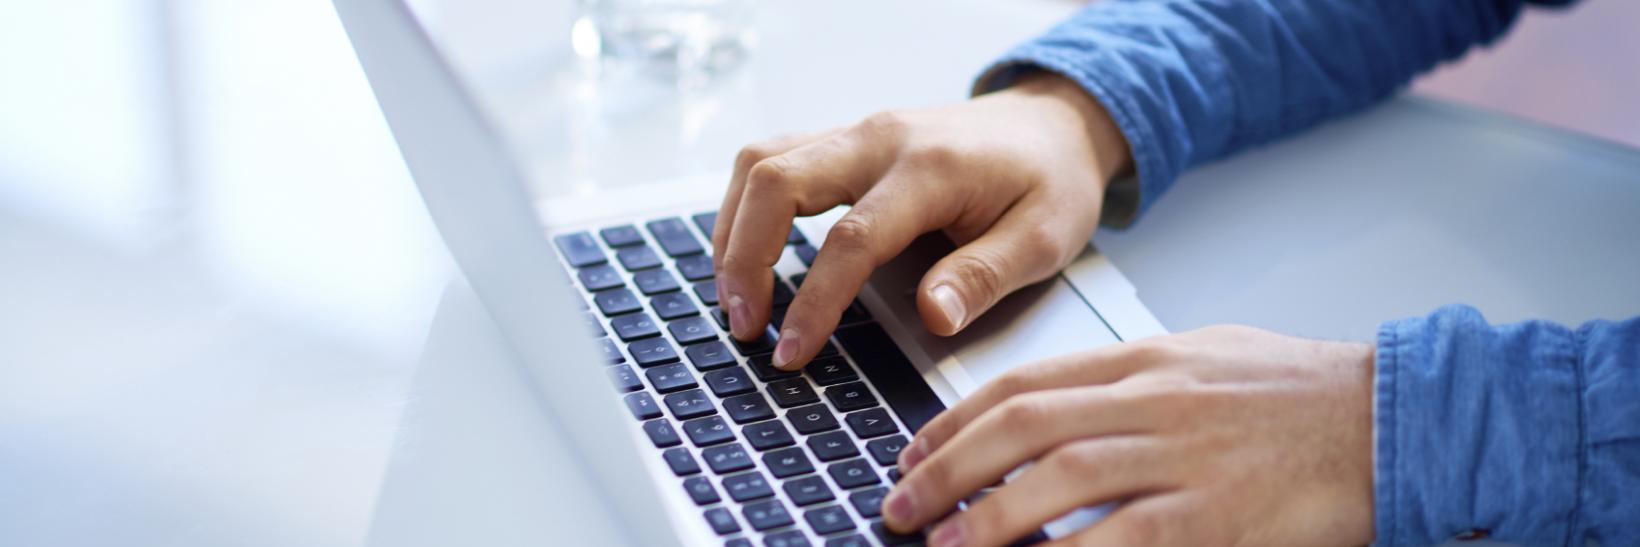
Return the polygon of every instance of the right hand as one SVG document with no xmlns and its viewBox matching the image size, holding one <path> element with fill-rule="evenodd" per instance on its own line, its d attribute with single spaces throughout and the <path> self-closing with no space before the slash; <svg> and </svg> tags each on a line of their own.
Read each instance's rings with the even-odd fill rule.
<svg viewBox="0 0 1640 547">
<path fill-rule="evenodd" d="M 712 235 L 719 299 L 730 318 L 732 336 L 743 341 L 760 337 L 769 321 L 773 278 L 771 268 L 779 260 L 792 218 L 819 214 L 845 203 L 853 206 L 832 228 L 786 316 L 774 355 L 775 366 L 790 370 L 804 365 L 821 349 L 843 313 L 876 267 L 895 257 L 919 235 L 940 229 L 961 247 L 932 266 L 919 284 L 917 302 L 924 324 L 933 334 L 954 335 L 1010 292 L 1053 275 L 1081 251 L 1096 226 L 1107 182 L 1130 164 L 1127 145 L 1107 113 L 1070 79 L 1040 72 L 1007 89 L 947 107 L 875 114 L 855 126 L 750 145 L 741 151 Z"/>
</svg>

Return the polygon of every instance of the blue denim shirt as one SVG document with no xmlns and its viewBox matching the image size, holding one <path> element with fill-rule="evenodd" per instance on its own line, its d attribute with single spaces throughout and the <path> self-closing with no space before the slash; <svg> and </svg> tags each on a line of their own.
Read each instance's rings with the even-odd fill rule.
<svg viewBox="0 0 1640 547">
<path fill-rule="evenodd" d="M 1483 535 L 1516 544 L 1581 546 L 1592 539 L 1606 546 L 1640 546 L 1640 317 L 1621 322 L 1593 321 L 1575 329 L 1540 321 L 1493 327 L 1472 308 L 1451 305 L 1427 316 L 1383 323 L 1378 334 L 1375 410 L 1375 525 L 1377 545 L 1414 546 Z M 976 94 L 1004 87 L 1028 71 L 1048 70 L 1073 78 L 1108 110 L 1131 146 L 1137 176 L 1112 183 L 1103 218 L 1107 225 L 1129 224 L 1162 195 L 1182 170 L 1373 105 L 1400 90 L 1413 76 L 1502 35 L 1523 8 L 1523 0 L 1119 0 L 1093 4 L 1040 37 L 1009 52 L 976 81 Z"/>
</svg>

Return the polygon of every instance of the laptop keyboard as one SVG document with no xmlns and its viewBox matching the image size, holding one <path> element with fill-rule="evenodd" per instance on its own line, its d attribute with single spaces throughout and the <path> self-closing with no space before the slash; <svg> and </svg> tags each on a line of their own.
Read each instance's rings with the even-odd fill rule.
<svg viewBox="0 0 1640 547">
<path fill-rule="evenodd" d="M 699 508 L 705 523 L 729 545 L 797 546 L 903 545 L 922 542 L 922 536 L 893 534 L 881 524 L 880 506 L 890 483 L 900 477 L 894 463 L 911 435 L 944 407 L 904 354 L 858 302 L 849 308 L 830 343 L 802 372 L 778 370 L 770 363 L 778 326 L 804 275 L 800 272 L 784 278 L 775 272 L 774 323 L 758 340 L 743 343 L 728 336 L 726 314 L 717 306 L 714 274 L 707 248 L 716 213 L 707 212 L 684 218 L 672 217 L 558 235 L 552 238 L 587 302 L 584 321 L 601 349 L 601 364 L 637 426 L 654 446 L 654 456 L 672 471 L 679 487 Z M 795 226 L 787 237 L 788 252 L 806 269 L 817 251 Z"/>
</svg>

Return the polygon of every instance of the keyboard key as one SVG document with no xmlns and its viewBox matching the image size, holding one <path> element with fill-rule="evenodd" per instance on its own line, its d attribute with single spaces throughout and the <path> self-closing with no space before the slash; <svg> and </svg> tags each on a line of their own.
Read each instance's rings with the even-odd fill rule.
<svg viewBox="0 0 1640 547">
<path fill-rule="evenodd" d="M 643 386 L 641 381 L 637 375 L 630 366 L 624 365 L 620 365 L 606 369 L 611 382 L 619 392 L 628 392 L 640 390 Z"/>
<path fill-rule="evenodd" d="M 868 410 L 852 413 L 845 415 L 845 420 L 848 424 L 850 429 L 861 439 L 868 439 L 898 432 L 898 428 L 887 412 L 881 408 L 874 408 Z"/>
<path fill-rule="evenodd" d="M 780 500 L 776 499 L 771 499 L 746 505 L 743 509 L 743 517 L 755 530 L 764 531 L 793 524 L 793 520 Z"/>
<path fill-rule="evenodd" d="M 779 306 L 771 309 L 770 324 L 778 331 L 782 328 L 784 320 L 789 310 L 788 306 Z"/>
<path fill-rule="evenodd" d="M 836 338 L 860 366 L 860 370 L 878 390 L 886 403 L 913 434 L 945 408 L 917 370 L 882 329 L 875 324 L 868 323 L 836 330 Z"/>
<path fill-rule="evenodd" d="M 600 230 L 600 234 L 606 244 L 612 248 L 622 247 L 640 244 L 644 242 L 643 237 L 635 227 L 629 224 L 618 226 L 608 227 Z"/>
<path fill-rule="evenodd" d="M 826 433 L 812 436 L 807 439 L 806 443 L 815 456 L 823 462 L 829 462 L 858 456 L 860 453 L 853 440 L 843 431 L 833 431 Z"/>
<path fill-rule="evenodd" d="M 687 421 L 682 424 L 685 432 L 695 446 L 700 447 L 714 445 L 733 440 L 735 437 L 732 429 L 719 416 L 710 416 Z"/>
<path fill-rule="evenodd" d="M 762 395 L 757 393 L 752 393 L 744 395 L 730 397 L 723 400 L 723 404 L 726 412 L 736 423 L 742 424 L 769 419 L 775 416 L 774 412 Z"/>
<path fill-rule="evenodd" d="M 718 341 L 712 341 L 704 343 L 687 346 L 684 351 L 697 370 L 705 371 L 732 366 L 736 364 L 736 360 L 726 345 Z"/>
<path fill-rule="evenodd" d="M 700 300 L 705 304 L 709 306 L 716 306 L 719 304 L 715 279 L 693 284 L 693 291 Z"/>
<path fill-rule="evenodd" d="M 731 339 L 737 350 L 741 355 L 746 356 L 771 353 L 775 346 L 777 338 L 777 333 L 772 327 L 766 326 L 761 336 L 745 342 L 732 338 Z"/>
<path fill-rule="evenodd" d="M 764 537 L 764 547 L 810 547 L 810 543 L 800 530 L 786 530 L 772 533 Z"/>
<path fill-rule="evenodd" d="M 893 547 L 900 545 L 915 544 L 921 544 L 924 538 L 920 532 L 909 534 L 900 534 L 889 530 L 883 522 L 879 521 L 874 521 L 871 526 L 872 533 L 886 546 Z"/>
<path fill-rule="evenodd" d="M 628 351 L 639 366 L 645 368 L 679 361 L 678 355 L 671 342 L 663 338 L 650 338 L 631 343 L 627 347 Z"/>
<path fill-rule="evenodd" d="M 663 400 L 676 419 L 687 420 L 716 413 L 715 407 L 704 392 L 698 389 L 693 389 L 687 391 L 666 395 Z"/>
<path fill-rule="evenodd" d="M 793 246 L 793 249 L 797 257 L 807 266 L 812 267 L 818 252 L 816 248 L 809 244 L 805 243 Z"/>
<path fill-rule="evenodd" d="M 859 514 L 868 518 L 874 518 L 880 516 L 882 502 L 889 492 L 889 488 L 884 486 L 855 491 L 849 495 L 849 501 Z"/>
<path fill-rule="evenodd" d="M 875 461 L 881 465 L 891 466 L 896 464 L 899 454 L 904 447 L 908 445 L 909 441 L 904 435 L 895 435 L 870 441 L 866 445 L 867 450 Z"/>
<path fill-rule="evenodd" d="M 750 539 L 742 537 L 738 538 L 731 538 L 725 542 L 725 547 L 754 547 Z"/>
<path fill-rule="evenodd" d="M 584 288 L 588 291 L 597 291 L 624 286 L 624 281 L 621 276 L 611 265 L 599 265 L 582 269 L 577 272 L 577 277 Z"/>
<path fill-rule="evenodd" d="M 599 310 L 605 317 L 609 317 L 641 310 L 642 306 L 636 297 L 626 288 L 617 288 L 594 293 L 594 301 Z"/>
<path fill-rule="evenodd" d="M 663 453 L 663 457 L 672 471 L 680 477 L 699 473 L 701 469 L 693 456 L 688 449 L 681 447 L 666 449 Z"/>
<path fill-rule="evenodd" d="M 788 481 L 783 485 L 783 489 L 794 504 L 800 507 L 835 500 L 834 496 L 829 485 L 818 475 L 810 475 Z"/>
<path fill-rule="evenodd" d="M 557 236 L 553 239 L 567 263 L 576 268 L 602 264 L 607 261 L 606 256 L 591 235 L 586 232 L 576 232 Z"/>
<path fill-rule="evenodd" d="M 807 511 L 804 516 L 807 522 L 817 535 L 825 535 L 854 529 L 855 525 L 847 510 L 837 504 Z"/>
<path fill-rule="evenodd" d="M 792 378 L 790 379 L 779 380 L 769 383 L 766 389 L 777 405 L 783 408 L 788 408 L 819 402 L 819 397 L 807 381 L 801 378 Z"/>
<path fill-rule="evenodd" d="M 836 537 L 828 539 L 823 547 L 872 547 L 866 538 L 859 534 L 852 534 L 844 536 Z"/>
<path fill-rule="evenodd" d="M 722 487 L 729 494 L 730 498 L 737 502 L 745 502 L 768 497 L 774 494 L 772 488 L 761 473 L 755 470 L 748 473 L 725 477 L 722 481 Z"/>
<path fill-rule="evenodd" d="M 741 530 L 740 526 L 734 518 L 731 512 L 725 507 L 716 507 L 705 511 L 705 518 L 711 527 L 717 534 L 722 535 L 732 534 Z"/>
<path fill-rule="evenodd" d="M 625 357 L 614 343 L 607 338 L 601 338 L 599 344 L 602 356 L 607 364 L 617 364 L 625 361 Z"/>
<path fill-rule="evenodd" d="M 794 445 L 794 439 L 785 425 L 777 419 L 748 425 L 743 428 L 742 432 L 754 449 L 761 451 Z"/>
<path fill-rule="evenodd" d="M 627 407 L 634 417 L 639 420 L 646 420 L 655 418 L 659 418 L 662 414 L 658 406 L 648 392 L 632 393 L 624 397 L 624 401 Z"/>
<path fill-rule="evenodd" d="M 710 314 L 719 326 L 726 331 L 730 330 L 730 325 L 727 313 L 719 307 L 714 306 L 710 308 Z"/>
<path fill-rule="evenodd" d="M 676 291 L 680 290 L 680 285 L 674 276 L 668 271 L 664 269 L 653 269 L 636 272 L 633 276 L 633 282 L 642 293 L 647 296 Z"/>
<path fill-rule="evenodd" d="M 625 270 L 631 272 L 655 268 L 661 265 L 660 258 L 647 244 L 619 249 L 616 253 L 617 259 Z"/>
<path fill-rule="evenodd" d="M 699 314 L 698 308 L 688 296 L 682 293 L 674 292 L 661 294 L 650 299 L 651 306 L 662 320 L 670 320 Z"/>
<path fill-rule="evenodd" d="M 718 214 L 716 211 L 698 213 L 692 216 L 694 222 L 701 232 L 709 239 L 713 236 L 715 223 Z"/>
<path fill-rule="evenodd" d="M 679 259 L 674 263 L 679 272 L 686 280 L 697 281 L 714 278 L 715 273 L 712 258 L 706 255 L 695 255 Z"/>
<path fill-rule="evenodd" d="M 735 367 L 709 372 L 704 375 L 704 380 L 713 393 L 720 397 L 728 397 L 755 391 L 756 387 L 743 368 Z"/>
<path fill-rule="evenodd" d="M 772 306 L 785 306 L 791 303 L 795 296 L 795 294 L 791 288 L 776 275 L 773 283 Z"/>
<path fill-rule="evenodd" d="M 673 217 L 649 222 L 646 226 L 651 234 L 669 256 L 675 258 L 702 253 L 703 247 L 680 218 Z"/>
<path fill-rule="evenodd" d="M 887 470 L 887 476 L 891 483 L 898 483 L 902 477 L 897 467 L 892 467 Z"/>
<path fill-rule="evenodd" d="M 718 502 L 720 498 L 710 481 L 704 477 L 692 477 L 684 480 L 684 487 L 694 502 L 698 505 L 706 505 Z"/>
<path fill-rule="evenodd" d="M 858 300 L 854 300 L 843 312 L 839 320 L 839 326 L 845 326 L 872 321 L 873 319 Z"/>
<path fill-rule="evenodd" d="M 765 382 L 772 382 L 777 380 L 798 377 L 800 373 L 796 371 L 788 371 L 774 368 L 772 364 L 772 355 L 765 354 L 763 355 L 753 356 L 748 359 L 748 366 L 756 377 Z"/>
<path fill-rule="evenodd" d="M 661 419 L 654 419 L 643 423 L 643 429 L 653 444 L 658 448 L 667 448 L 681 444 L 681 439 L 676 431 L 668 421 Z"/>
<path fill-rule="evenodd" d="M 748 469 L 754 466 L 751 457 L 739 443 L 730 444 L 707 448 L 702 451 L 702 457 L 706 459 L 709 468 L 720 475 Z"/>
<path fill-rule="evenodd" d="M 786 418 L 800 434 L 807 435 L 837 429 L 839 425 L 835 418 L 824 404 L 815 404 L 791 410 L 786 414 Z"/>
<path fill-rule="evenodd" d="M 667 326 L 668 330 L 679 344 L 687 345 L 717 339 L 717 332 L 703 317 L 689 317 L 670 322 Z"/>
<path fill-rule="evenodd" d="M 863 459 L 854 459 L 830 465 L 826 471 L 841 488 L 848 489 L 879 484 L 881 479 L 869 463 Z"/>
<path fill-rule="evenodd" d="M 877 406 L 878 402 L 863 382 L 851 382 L 826 389 L 826 398 L 841 412 L 847 412 Z"/>
<path fill-rule="evenodd" d="M 801 448 L 797 446 L 769 452 L 763 455 L 762 459 L 765 465 L 776 478 L 785 478 L 814 472 L 815 468 L 809 458 Z"/>
<path fill-rule="evenodd" d="M 654 389 L 663 394 L 699 386 L 687 366 L 680 363 L 659 366 L 646 371 L 646 375 Z"/>
<path fill-rule="evenodd" d="M 794 225 L 791 228 L 788 234 L 787 244 L 791 245 L 807 243 L 807 240 L 803 233 Z"/>
<path fill-rule="evenodd" d="M 852 368 L 841 356 L 818 357 L 803 368 L 805 372 L 817 385 L 828 386 L 846 382 L 854 381 L 858 379 Z"/>
<path fill-rule="evenodd" d="M 610 326 L 621 340 L 628 342 L 660 335 L 659 327 L 647 313 L 638 313 L 619 316 L 611 319 Z"/>
</svg>

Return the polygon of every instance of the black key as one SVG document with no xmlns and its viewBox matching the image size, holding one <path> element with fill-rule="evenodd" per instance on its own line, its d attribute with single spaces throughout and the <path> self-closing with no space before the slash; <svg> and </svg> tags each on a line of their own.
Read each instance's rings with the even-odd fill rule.
<svg viewBox="0 0 1640 547">
<path fill-rule="evenodd" d="M 710 416 L 686 421 L 682 425 L 686 434 L 695 446 L 702 447 L 726 442 L 734 439 L 733 430 L 719 416 Z"/>
<path fill-rule="evenodd" d="M 836 345 L 828 341 L 824 347 L 816 355 L 817 358 L 826 357 L 840 357 L 841 354 Z"/>
<path fill-rule="evenodd" d="M 567 262 L 573 267 L 578 268 L 606 263 L 607 258 L 592 236 L 585 231 L 555 236 L 554 241 Z"/>
<path fill-rule="evenodd" d="M 705 382 L 714 394 L 720 397 L 728 397 L 755 391 L 756 387 L 742 367 L 735 367 L 709 372 L 704 375 Z"/>
<path fill-rule="evenodd" d="M 725 542 L 725 547 L 754 547 L 750 539 L 742 537 L 740 538 L 731 538 Z"/>
<path fill-rule="evenodd" d="M 800 434 L 807 435 L 830 430 L 837 429 L 839 425 L 835 418 L 824 404 L 815 404 L 791 410 L 786 414 L 786 418 Z"/>
<path fill-rule="evenodd" d="M 607 364 L 617 364 L 625 361 L 625 357 L 614 343 L 607 338 L 601 338 L 600 343 L 601 352 Z"/>
<path fill-rule="evenodd" d="M 692 500 L 699 505 L 706 505 L 718 502 L 720 498 L 709 480 L 704 477 L 692 477 L 684 480 L 684 487 L 689 494 Z"/>
<path fill-rule="evenodd" d="M 743 424 L 773 418 L 774 412 L 762 395 L 757 393 L 751 393 L 744 395 L 730 397 L 723 400 L 723 404 L 726 412 L 736 423 Z"/>
<path fill-rule="evenodd" d="M 770 323 L 777 331 L 781 329 L 785 318 L 789 309 L 787 306 L 778 306 L 771 309 Z"/>
<path fill-rule="evenodd" d="M 714 278 L 715 272 L 712 257 L 704 255 L 696 255 L 678 259 L 675 264 L 679 272 L 686 280 L 697 281 Z"/>
<path fill-rule="evenodd" d="M 866 445 L 867 450 L 875 461 L 881 465 L 891 466 L 896 464 L 899 454 L 904 447 L 908 445 L 909 441 L 904 435 L 895 435 L 870 441 Z"/>
<path fill-rule="evenodd" d="M 872 321 L 872 317 L 858 300 L 854 300 L 843 312 L 839 320 L 839 326 L 843 326 Z"/>
<path fill-rule="evenodd" d="M 622 247 L 640 244 L 644 242 L 642 235 L 635 227 L 629 224 L 604 228 L 600 230 L 600 234 L 606 244 L 611 248 Z"/>
<path fill-rule="evenodd" d="M 705 304 L 709 306 L 716 306 L 719 304 L 715 279 L 693 284 L 693 291 L 700 300 Z"/>
<path fill-rule="evenodd" d="M 679 363 L 655 367 L 646 371 L 646 375 L 654 389 L 662 394 L 676 391 L 698 387 L 697 383 L 687 366 Z"/>
<path fill-rule="evenodd" d="M 771 327 L 765 326 L 764 332 L 758 337 L 750 341 L 744 342 L 737 339 L 730 338 L 740 355 L 747 356 L 769 353 L 773 351 L 777 340 L 777 332 Z"/>
<path fill-rule="evenodd" d="M 681 444 L 681 439 L 676 431 L 668 421 L 661 419 L 654 419 L 643 423 L 643 428 L 648 437 L 657 448 L 665 448 Z"/>
<path fill-rule="evenodd" d="M 863 382 L 851 382 L 826 389 L 826 398 L 841 412 L 847 412 L 877 406 L 878 402 Z"/>
<path fill-rule="evenodd" d="M 911 534 L 900 534 L 889 530 L 883 522 L 879 521 L 874 521 L 871 526 L 872 533 L 886 546 L 891 547 L 900 545 L 913 544 L 920 544 L 924 538 L 920 532 L 916 532 Z"/>
<path fill-rule="evenodd" d="M 746 520 L 755 530 L 763 531 L 793 524 L 793 520 L 780 500 L 776 499 L 771 499 L 746 505 L 743 510 L 743 515 Z"/>
<path fill-rule="evenodd" d="M 623 287 L 594 293 L 594 302 L 604 316 L 609 317 L 641 310 L 642 306 L 638 299 L 630 291 Z"/>
<path fill-rule="evenodd" d="M 704 392 L 698 389 L 694 389 L 665 396 L 663 400 L 672 413 L 674 417 L 680 420 L 686 420 L 716 413 L 715 407 Z"/>
<path fill-rule="evenodd" d="M 662 320 L 671 320 L 698 314 L 698 308 L 686 294 L 676 292 L 657 295 L 650 300 L 651 306 Z"/>
<path fill-rule="evenodd" d="M 882 481 L 870 464 L 865 459 L 854 459 L 831 465 L 827 468 L 827 472 L 839 486 L 845 489 L 849 489 L 877 484 Z"/>
<path fill-rule="evenodd" d="M 805 367 L 804 372 L 817 384 L 823 386 L 835 385 L 840 383 L 854 381 L 858 379 L 852 368 L 841 356 L 818 357 Z"/>
<path fill-rule="evenodd" d="M 715 306 L 710 308 L 710 314 L 719 326 L 726 331 L 730 330 L 730 325 L 727 313 L 719 307 Z"/>
<path fill-rule="evenodd" d="M 829 462 L 859 456 L 859 451 L 854 442 L 844 431 L 834 431 L 809 437 L 806 442 L 811 451 L 823 462 Z"/>
<path fill-rule="evenodd" d="M 710 212 L 706 212 L 698 213 L 692 216 L 694 222 L 701 232 L 708 238 L 712 238 L 715 223 L 718 213 L 714 211 Z"/>
<path fill-rule="evenodd" d="M 783 408 L 789 408 L 817 402 L 820 398 L 807 381 L 801 378 L 790 378 L 769 383 L 767 389 L 776 404 Z"/>
<path fill-rule="evenodd" d="M 777 419 L 748 425 L 743 428 L 742 432 L 754 449 L 761 451 L 782 447 L 791 446 L 795 441 L 786 426 Z"/>
<path fill-rule="evenodd" d="M 750 456 L 738 442 L 731 444 L 711 447 L 702 450 L 702 457 L 706 459 L 708 466 L 716 473 L 721 475 L 751 468 L 754 464 Z"/>
<path fill-rule="evenodd" d="M 897 467 L 892 467 L 887 470 L 887 475 L 891 483 L 897 483 L 901 480 L 902 476 Z"/>
<path fill-rule="evenodd" d="M 717 332 L 703 317 L 689 317 L 670 322 L 667 326 L 668 330 L 679 344 L 687 345 L 717 339 Z"/>
<path fill-rule="evenodd" d="M 639 271 L 658 267 L 662 264 L 660 258 L 647 244 L 619 249 L 616 253 L 617 259 L 626 271 Z"/>
<path fill-rule="evenodd" d="M 810 547 L 810 543 L 800 530 L 786 530 L 772 533 L 764 537 L 764 547 Z"/>
<path fill-rule="evenodd" d="M 792 275 L 789 279 L 794 287 L 800 288 L 803 282 L 806 278 L 807 272 L 803 272 Z"/>
<path fill-rule="evenodd" d="M 740 526 L 734 518 L 731 512 L 726 507 L 718 507 L 709 509 L 705 513 L 705 518 L 714 531 L 720 535 L 725 535 L 737 532 L 741 530 Z"/>
<path fill-rule="evenodd" d="M 904 355 L 885 332 L 875 324 L 870 323 L 838 329 L 835 337 L 860 366 L 860 370 L 878 390 L 888 405 L 913 434 L 945 408 L 914 366 Z"/>
<path fill-rule="evenodd" d="M 866 538 L 859 534 L 852 534 L 844 536 L 836 537 L 828 539 L 823 547 L 872 547 Z"/>
<path fill-rule="evenodd" d="M 765 465 L 776 478 L 785 478 L 814 472 L 815 468 L 808 457 L 800 447 L 792 447 L 765 453 L 762 458 Z"/>
<path fill-rule="evenodd" d="M 881 407 L 845 415 L 845 420 L 848 424 L 850 429 L 861 439 L 867 439 L 895 433 L 899 430 L 887 412 Z"/>
<path fill-rule="evenodd" d="M 631 343 L 627 347 L 628 351 L 640 367 L 649 367 L 680 361 L 676 350 L 670 342 L 663 338 L 650 338 Z"/>
<path fill-rule="evenodd" d="M 663 269 L 637 271 L 633 276 L 633 282 L 644 295 L 649 296 L 680 290 L 680 286 L 675 277 L 668 271 Z"/>
<path fill-rule="evenodd" d="M 775 368 L 772 364 L 772 355 L 768 354 L 753 356 L 748 359 L 748 365 L 759 380 L 766 382 L 772 382 L 776 380 L 798 377 L 800 373 L 796 371 L 788 371 Z"/>
<path fill-rule="evenodd" d="M 695 459 L 688 449 L 681 447 L 664 450 L 663 456 L 671 470 L 680 477 L 699 473 L 701 470 Z"/>
<path fill-rule="evenodd" d="M 697 370 L 706 371 L 736 365 L 736 360 L 726 345 L 718 341 L 712 341 L 706 343 L 691 345 L 685 348 L 685 352 L 691 362 Z"/>
<path fill-rule="evenodd" d="M 880 517 L 882 504 L 890 490 L 888 487 L 876 487 L 853 492 L 849 496 L 849 500 L 858 513 L 868 518 Z"/>
<path fill-rule="evenodd" d="M 577 277 L 584 288 L 589 291 L 597 291 L 624 286 L 624 281 L 620 275 L 611 265 L 599 265 L 582 269 L 577 272 Z"/>
<path fill-rule="evenodd" d="M 806 520 L 817 535 L 825 535 L 854 529 L 856 527 L 846 509 L 841 506 L 833 505 L 807 511 L 804 516 Z"/>
<path fill-rule="evenodd" d="M 655 418 L 659 418 L 662 414 L 658 406 L 648 392 L 638 392 L 632 393 L 624 397 L 625 404 L 634 417 L 639 420 L 647 420 Z"/>
<path fill-rule="evenodd" d="M 795 296 L 793 290 L 776 276 L 773 283 L 772 306 L 784 306 L 790 304 Z"/>
<path fill-rule="evenodd" d="M 628 392 L 640 390 L 643 386 L 641 381 L 637 375 L 630 366 L 624 365 L 620 365 L 606 369 L 611 382 L 620 392 Z"/>
<path fill-rule="evenodd" d="M 583 312 L 583 320 L 587 327 L 589 332 L 592 337 L 603 337 L 608 335 L 601 321 L 593 314 Z"/>
<path fill-rule="evenodd" d="M 620 339 L 628 342 L 660 335 L 659 327 L 647 313 L 638 313 L 615 317 L 610 321 L 610 325 Z"/>
<path fill-rule="evenodd" d="M 818 475 L 810 475 L 788 481 L 783 485 L 783 489 L 794 504 L 800 507 L 834 500 L 835 498 L 828 484 Z"/>
<path fill-rule="evenodd" d="M 804 235 L 796 226 L 792 226 L 788 234 L 787 244 L 803 244 L 808 242 Z"/>
<path fill-rule="evenodd" d="M 649 222 L 646 226 L 651 234 L 669 256 L 675 258 L 702 253 L 703 249 L 696 237 L 689 231 L 687 225 L 679 218 L 673 217 Z"/>
<path fill-rule="evenodd" d="M 817 256 L 818 250 L 810 244 L 804 243 L 793 246 L 793 249 L 798 258 L 807 266 L 812 267 L 815 257 Z"/>
<path fill-rule="evenodd" d="M 772 488 L 761 473 L 755 470 L 748 473 L 726 477 L 722 481 L 722 486 L 732 499 L 737 502 L 745 502 L 768 497 L 774 494 Z"/>
</svg>

